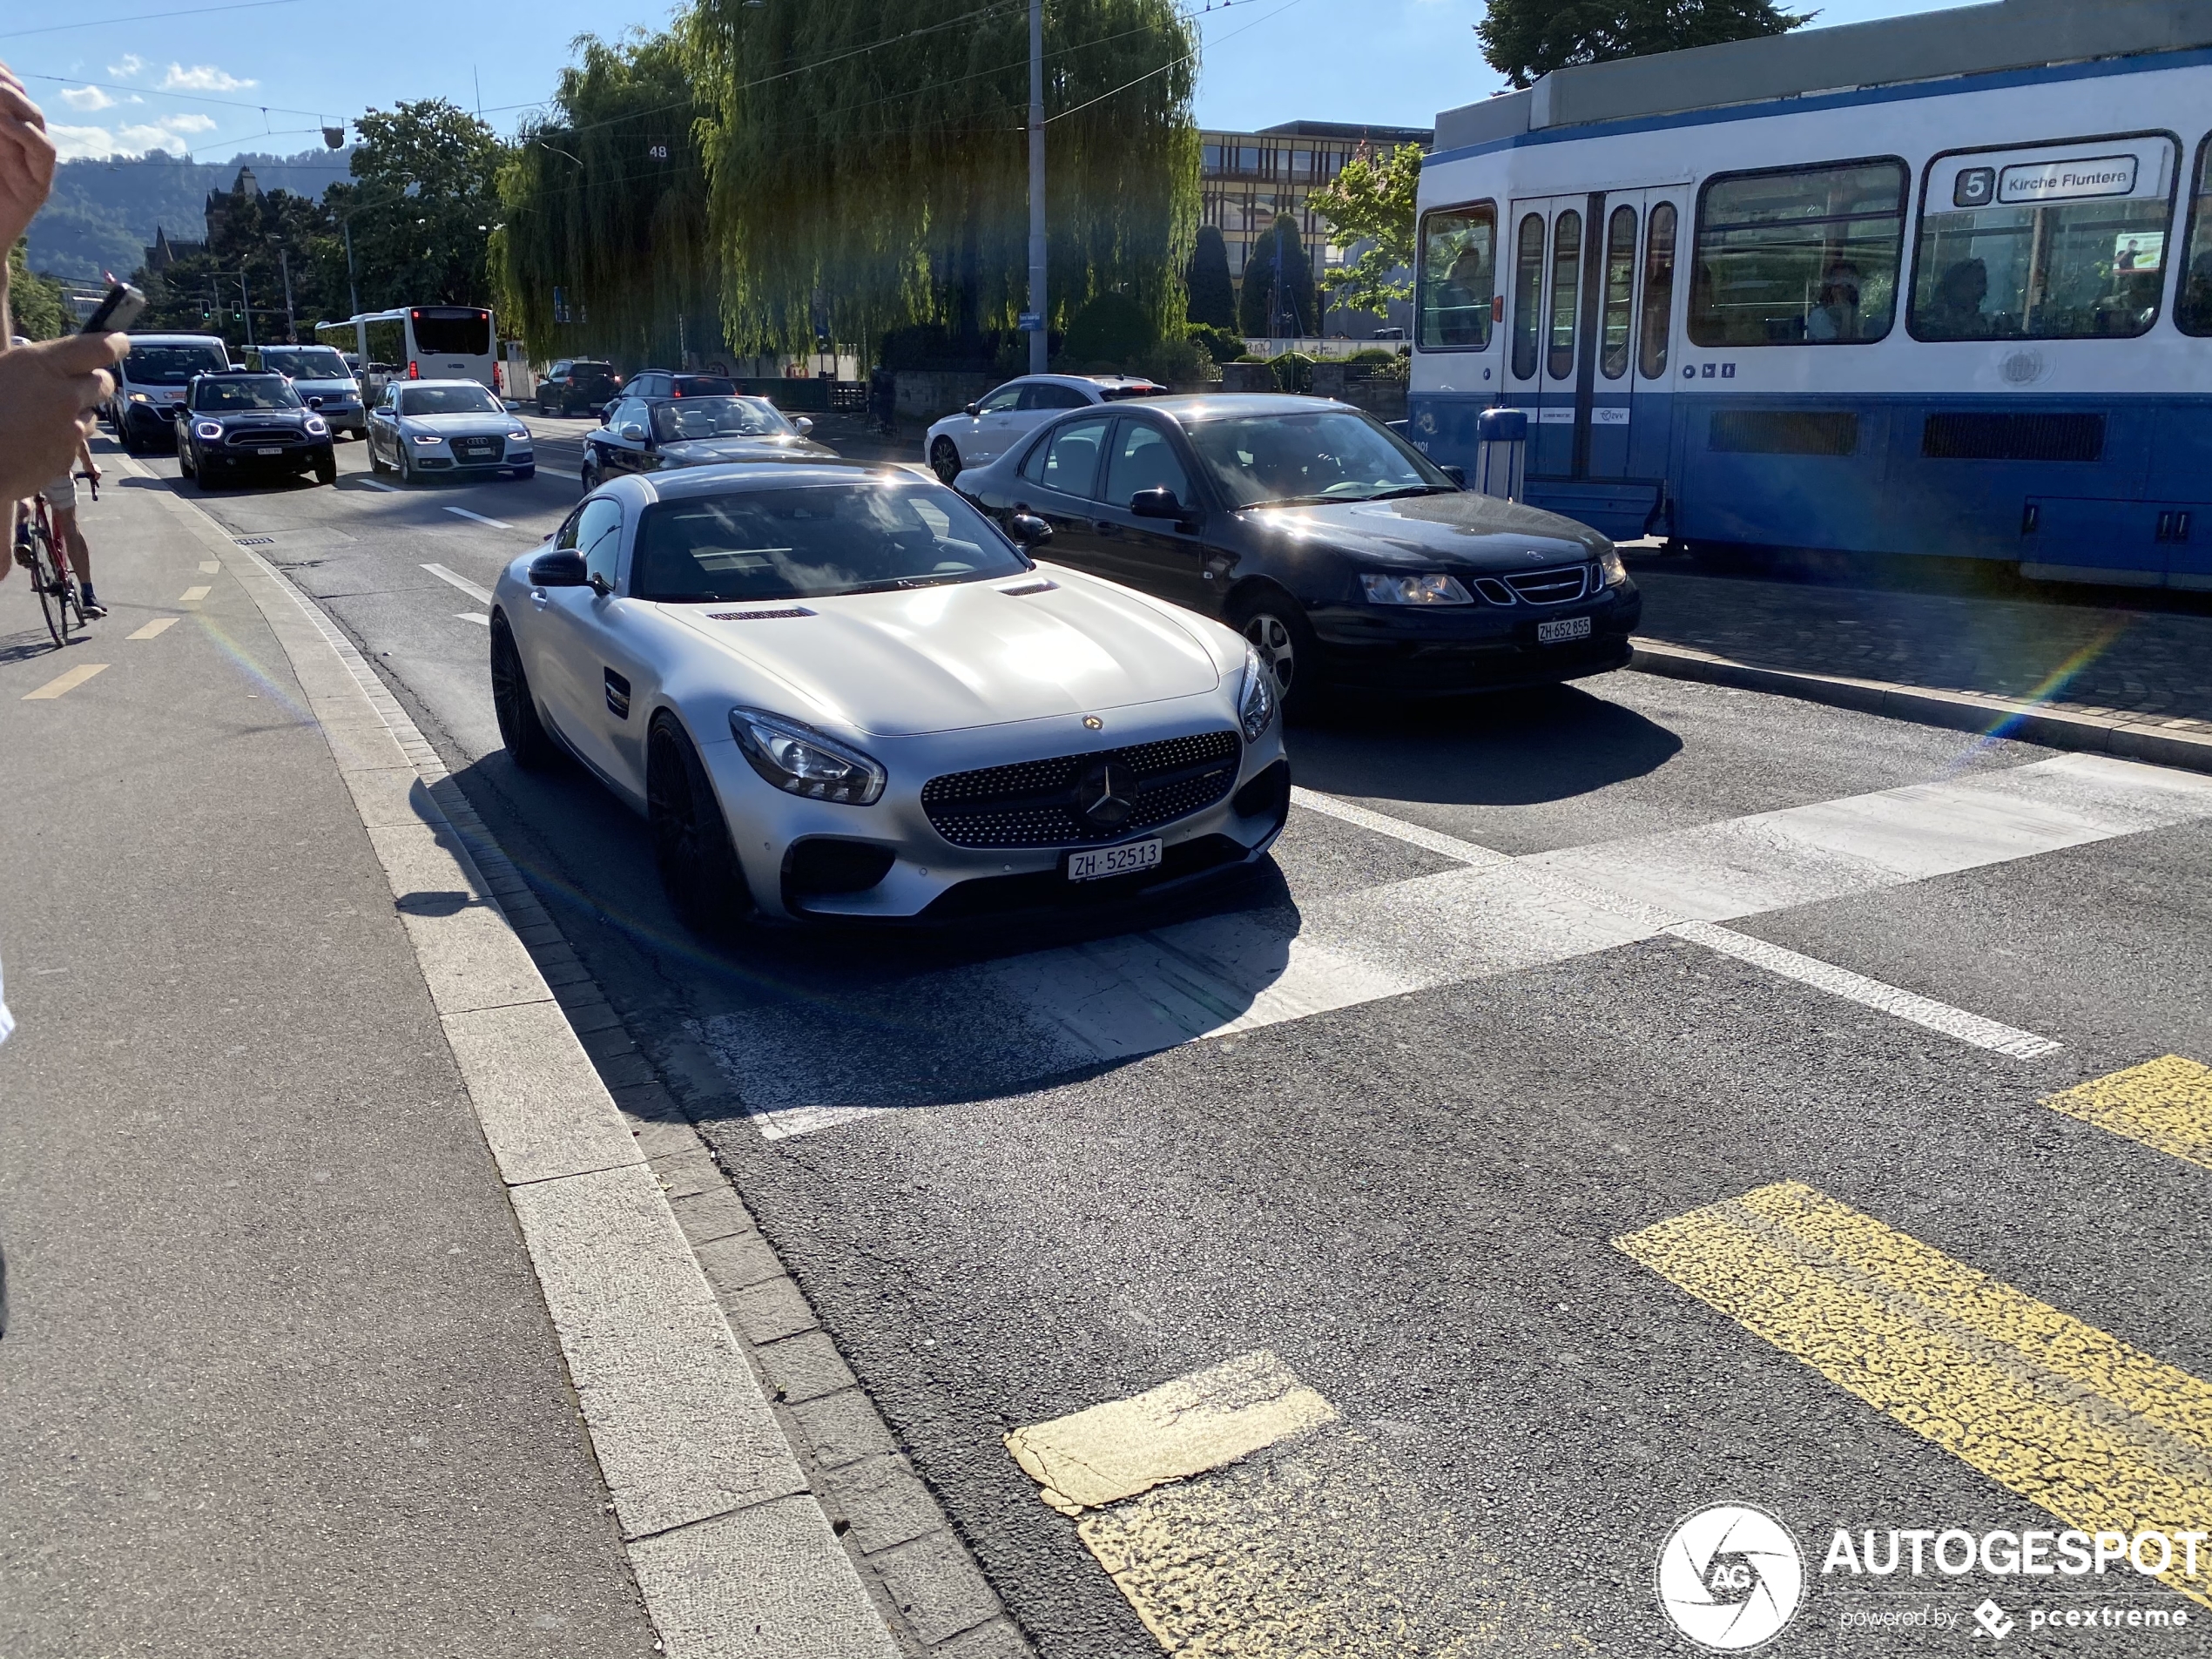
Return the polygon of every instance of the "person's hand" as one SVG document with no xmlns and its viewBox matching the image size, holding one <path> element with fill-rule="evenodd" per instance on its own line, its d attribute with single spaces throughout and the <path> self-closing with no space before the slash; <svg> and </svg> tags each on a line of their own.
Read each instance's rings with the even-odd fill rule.
<svg viewBox="0 0 2212 1659">
<path fill-rule="evenodd" d="M 56 165 L 56 147 L 46 132 L 43 112 L 30 98 L 24 84 L 6 65 L 0 63 L 0 252 L 14 247 L 49 196 Z"/>
<path fill-rule="evenodd" d="M 124 334 L 79 335 L 0 351 L 0 501 L 26 497 L 64 473 L 77 459 L 79 445 L 89 440 L 95 408 L 112 392 L 113 381 L 105 371 L 129 352 L 131 341 Z"/>
</svg>

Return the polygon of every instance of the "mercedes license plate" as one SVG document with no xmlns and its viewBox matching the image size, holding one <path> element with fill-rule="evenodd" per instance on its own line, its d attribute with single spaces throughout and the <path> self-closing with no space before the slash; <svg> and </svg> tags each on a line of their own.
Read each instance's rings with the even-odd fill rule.
<svg viewBox="0 0 2212 1659">
<path fill-rule="evenodd" d="M 272 456 L 280 455 L 282 452 L 281 447 L 278 446 L 259 447 L 256 451 L 257 455 L 263 456 Z"/>
<path fill-rule="evenodd" d="M 1541 622 L 1537 625 L 1537 639 L 1540 644 L 1561 643 L 1590 637 L 1592 631 L 1592 618 L 1587 615 Z"/>
<path fill-rule="evenodd" d="M 1068 855 L 1068 878 L 1072 881 L 1082 881 L 1133 873 L 1157 867 L 1162 861 L 1163 843 L 1157 838 L 1110 847 L 1074 852 Z"/>
</svg>

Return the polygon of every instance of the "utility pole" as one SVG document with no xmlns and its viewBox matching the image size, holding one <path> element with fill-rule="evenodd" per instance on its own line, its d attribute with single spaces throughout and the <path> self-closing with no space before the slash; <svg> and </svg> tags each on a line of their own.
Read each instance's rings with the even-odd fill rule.
<svg viewBox="0 0 2212 1659">
<path fill-rule="evenodd" d="M 239 275 L 246 337 L 245 344 L 249 349 L 254 347 L 256 344 L 253 329 L 253 319 L 246 268 L 242 264 Z"/>
<path fill-rule="evenodd" d="M 351 307 L 351 315 L 358 317 L 361 314 L 351 235 L 350 214 L 342 220 L 348 270 L 349 296 Z"/>
<path fill-rule="evenodd" d="M 1030 106 L 1028 129 L 1029 198 L 1029 312 L 1031 325 L 1029 362 L 1031 374 L 1047 373 L 1049 363 L 1047 262 L 1045 135 L 1042 0 L 1029 0 L 1030 75 Z"/>
<path fill-rule="evenodd" d="M 285 295 L 287 341 L 297 342 L 297 334 L 293 291 L 288 272 L 288 248 L 280 247 L 280 260 Z"/>
</svg>

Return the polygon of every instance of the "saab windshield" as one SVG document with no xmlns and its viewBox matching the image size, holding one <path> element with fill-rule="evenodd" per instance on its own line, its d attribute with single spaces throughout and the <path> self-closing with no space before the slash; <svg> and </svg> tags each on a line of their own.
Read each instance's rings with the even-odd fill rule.
<svg viewBox="0 0 2212 1659">
<path fill-rule="evenodd" d="M 1311 410 L 1199 421 L 1185 428 L 1190 442 L 1234 508 L 1359 500 L 1455 490 L 1456 487 L 1440 470 L 1378 422 L 1350 410 Z"/>
<path fill-rule="evenodd" d="M 1017 574 L 1030 567 L 1005 538 L 959 496 L 941 488 L 859 481 L 758 489 L 660 502 L 645 510 L 637 535 L 631 589 L 634 597 L 674 603 L 799 599 L 971 581 Z"/>
</svg>

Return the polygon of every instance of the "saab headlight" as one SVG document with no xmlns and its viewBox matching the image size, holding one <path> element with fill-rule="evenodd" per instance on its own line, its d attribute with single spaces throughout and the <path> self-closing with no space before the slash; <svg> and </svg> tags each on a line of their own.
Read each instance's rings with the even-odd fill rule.
<svg viewBox="0 0 2212 1659">
<path fill-rule="evenodd" d="M 1608 543 L 1600 554 L 1597 561 L 1602 586 L 1608 588 L 1620 586 L 1628 581 L 1629 574 L 1624 563 L 1617 549 Z"/>
<path fill-rule="evenodd" d="M 1472 597 L 1454 576 L 1441 573 L 1404 575 L 1393 573 L 1366 573 L 1360 577 L 1367 601 L 1380 604 L 1415 606 L 1466 605 L 1473 603 Z"/>
<path fill-rule="evenodd" d="M 205 441 L 214 441 L 221 439 L 224 435 L 224 428 L 218 423 L 208 421 L 199 421 L 195 424 L 193 429 L 196 435 Z"/>
<path fill-rule="evenodd" d="M 731 710 L 732 732 L 746 759 L 764 779 L 793 795 L 841 804 L 869 806 L 881 797 L 887 778 L 884 767 L 863 752 L 826 737 L 804 724 L 756 710 L 740 707 Z"/>
<path fill-rule="evenodd" d="M 1251 645 L 1247 643 L 1238 697 L 1239 721 L 1247 743 L 1257 742 L 1275 718 L 1278 701 L 1273 671 L 1264 663 Z"/>
<path fill-rule="evenodd" d="M 428 447 L 435 447 L 442 442 L 435 435 L 410 434 L 412 442 L 419 445 Z"/>
</svg>

